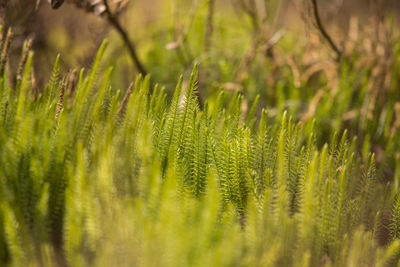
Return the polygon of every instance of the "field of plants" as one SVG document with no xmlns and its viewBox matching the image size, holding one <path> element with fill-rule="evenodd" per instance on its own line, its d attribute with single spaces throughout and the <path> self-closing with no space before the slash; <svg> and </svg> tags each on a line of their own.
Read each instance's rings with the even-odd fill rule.
<svg viewBox="0 0 400 267">
<path fill-rule="evenodd" d="M 0 44 L 0 266 L 52 267 L 111 266 L 197 266 L 400 267 L 400 35 L 397 9 L 384 1 L 354 1 L 354 6 L 346 5 L 346 1 L 212 0 L 161 0 L 143 1 L 112 0 L 38 1 L 0 0 L 1 39 Z M 76 41 L 73 36 L 89 37 L 87 25 L 97 24 L 96 40 Z M 65 24 L 36 25 L 57 15 Z M 78 16 L 82 25 L 77 29 L 71 26 Z"/>
</svg>

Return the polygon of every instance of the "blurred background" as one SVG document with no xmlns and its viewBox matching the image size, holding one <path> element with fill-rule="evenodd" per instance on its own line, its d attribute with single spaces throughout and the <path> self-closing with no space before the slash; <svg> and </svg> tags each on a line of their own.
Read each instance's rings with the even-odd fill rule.
<svg viewBox="0 0 400 267">
<path fill-rule="evenodd" d="M 295 48 L 299 51 L 311 45 L 319 51 L 313 51 L 313 60 L 325 53 L 320 51 L 326 49 L 327 54 L 317 60 L 331 59 L 328 46 L 322 48 L 318 44 L 321 40 L 311 14 L 312 11 L 308 0 L 216 0 L 212 21 L 212 30 L 208 29 L 208 8 L 209 0 L 129 0 L 117 18 L 129 33 L 141 60 L 156 81 L 168 85 L 174 85 L 177 75 L 190 71 L 194 61 L 215 65 L 212 73 L 205 73 L 212 78 L 206 83 L 218 82 L 218 86 L 224 85 L 228 88 L 240 89 L 244 86 L 255 94 L 256 90 L 244 82 L 248 73 L 241 71 L 259 60 L 259 55 L 263 45 L 269 41 L 281 49 L 289 48 L 293 50 L 291 43 L 296 43 Z M 76 6 L 80 0 L 69 0 L 57 10 L 53 10 L 48 0 L 9 0 L 6 12 L 6 23 L 14 28 L 13 57 L 10 61 L 10 65 L 17 65 L 24 41 L 28 38 L 34 38 L 33 47 L 36 52 L 35 59 L 35 70 L 39 85 L 45 83 L 41 78 L 51 71 L 56 55 L 60 52 L 64 71 L 84 66 L 89 67 L 97 48 L 104 38 L 109 37 L 111 41 L 109 56 L 121 71 L 116 73 L 124 73 L 118 86 L 126 86 L 134 77 L 134 69 L 123 43 L 117 34 L 104 18 Z M 353 36 L 359 31 L 370 30 L 371 34 L 375 30 L 371 29 L 387 13 L 392 14 L 394 21 L 398 21 L 400 2 L 395 0 L 318 0 L 321 19 L 338 44 L 342 46 L 347 39 L 352 26 Z M 232 68 L 226 73 L 227 66 L 234 66 L 237 73 L 232 73 Z M 251 42 L 257 38 L 261 40 L 259 46 Z M 268 52 L 270 61 L 272 55 L 270 46 Z M 171 60 L 182 64 L 170 64 Z M 168 66 L 169 72 L 162 71 Z M 95 4 L 100 1 L 89 1 Z M 207 35 L 211 35 L 206 42 Z"/>
</svg>

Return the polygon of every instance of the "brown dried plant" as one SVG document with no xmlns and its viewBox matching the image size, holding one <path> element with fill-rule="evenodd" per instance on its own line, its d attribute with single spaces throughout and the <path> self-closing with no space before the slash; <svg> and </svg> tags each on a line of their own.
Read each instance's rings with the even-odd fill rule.
<svg viewBox="0 0 400 267">
<path fill-rule="evenodd" d="M 122 101 L 119 107 L 118 114 L 122 115 L 128 102 L 129 98 L 130 94 L 131 95 L 133 88 L 135 84 L 136 83 L 132 82 L 131 83 L 126 91 Z"/>
<path fill-rule="evenodd" d="M 3 42 L 2 43 L 2 49 L 0 61 L 0 76 L 3 76 L 5 69 L 7 65 L 7 62 L 9 50 L 12 41 L 13 33 L 12 28 L 9 28 L 7 32 L 7 34 Z"/>
<path fill-rule="evenodd" d="M 342 47 L 340 47 L 333 41 L 333 37 L 328 33 L 318 10 L 317 0 L 311 0 L 310 2 L 316 22 L 316 28 L 321 38 L 312 33 L 307 49 L 303 54 L 302 65 L 303 63 L 302 79 L 302 83 L 306 83 L 314 76 L 326 75 L 328 84 L 320 90 L 329 92 L 332 98 L 338 93 L 338 86 L 340 78 L 340 74 L 341 60 L 356 56 L 357 60 L 346 61 L 355 72 L 361 73 L 368 71 L 369 75 L 367 87 L 368 97 L 366 97 L 360 111 L 351 110 L 344 114 L 343 120 L 350 120 L 355 118 L 355 116 L 360 116 L 360 127 L 363 127 L 365 118 L 369 120 L 373 119 L 375 109 L 383 106 L 391 87 L 394 68 L 394 52 L 395 43 L 399 36 L 395 33 L 392 20 L 383 13 L 383 5 L 382 1 L 373 1 L 375 5 L 371 9 L 370 19 L 366 22 L 360 23 L 358 18 L 354 15 L 349 16 L 349 26 L 342 41 Z M 306 121 L 313 116 L 322 94 L 317 93 L 311 103 L 307 112 L 302 115 L 302 122 Z M 336 53 L 336 62 L 329 59 L 327 51 L 322 48 L 322 41 L 328 41 L 330 49 Z M 397 124 L 393 121 L 393 125 Z"/>
<path fill-rule="evenodd" d="M 60 114 L 64 106 L 64 96 L 67 80 L 66 82 L 67 78 L 68 77 L 64 77 L 64 79 L 62 81 L 59 94 L 56 110 L 55 121 L 58 121 Z"/>
<path fill-rule="evenodd" d="M 16 79 L 17 83 L 20 83 L 22 79 L 23 71 L 28 58 L 30 52 L 32 48 L 33 41 L 32 39 L 28 39 L 28 40 L 26 43 L 25 48 L 22 55 L 18 68 Z"/>
</svg>

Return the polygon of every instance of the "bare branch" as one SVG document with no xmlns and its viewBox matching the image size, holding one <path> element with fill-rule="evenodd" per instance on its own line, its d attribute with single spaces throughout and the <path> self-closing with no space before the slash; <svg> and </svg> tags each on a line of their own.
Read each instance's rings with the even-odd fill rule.
<svg viewBox="0 0 400 267">
<path fill-rule="evenodd" d="M 104 11 L 110 24 L 115 28 L 120 35 L 124 42 L 128 50 L 133 62 L 140 73 L 145 76 L 147 72 L 144 66 L 138 57 L 134 43 L 131 41 L 127 33 L 123 27 L 122 27 L 117 18 L 112 12 L 110 8 L 107 0 L 103 0 L 103 3 L 105 7 Z"/>
<path fill-rule="evenodd" d="M 313 11 L 317 26 L 318 29 L 322 35 L 328 42 L 332 49 L 333 49 L 337 56 L 337 59 L 339 62 L 342 56 L 342 52 L 340 48 L 336 45 L 330 35 L 329 35 L 321 21 L 318 9 L 318 5 L 317 0 L 311 0 L 313 8 Z"/>
</svg>

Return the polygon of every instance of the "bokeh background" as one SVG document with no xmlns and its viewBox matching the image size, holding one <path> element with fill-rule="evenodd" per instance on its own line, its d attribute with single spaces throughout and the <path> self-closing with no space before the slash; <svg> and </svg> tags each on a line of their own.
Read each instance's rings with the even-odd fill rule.
<svg viewBox="0 0 400 267">
<path fill-rule="evenodd" d="M 216 0 L 212 39 L 213 45 L 206 55 L 203 48 L 205 28 L 207 17 L 207 1 L 195 0 L 130 0 L 124 12 L 119 15 L 119 19 L 135 43 L 140 57 L 157 82 L 172 86 L 178 74 L 190 71 L 194 61 L 201 62 L 212 57 L 212 63 L 218 64 L 220 70 L 213 74 L 212 80 L 222 83 L 236 83 L 236 78 L 224 73 L 222 65 L 227 64 L 239 65 L 251 48 L 251 41 L 254 35 L 251 19 L 241 7 L 238 0 Z M 59 10 L 52 10 L 49 2 L 45 0 L 10 0 L 6 12 L 6 21 L 8 25 L 13 25 L 15 34 L 12 50 L 14 56 L 10 64 L 17 65 L 24 40 L 30 37 L 34 38 L 35 62 L 35 69 L 40 84 L 46 83 L 40 79 L 47 76 L 38 74 L 50 72 L 57 54 L 65 55 L 62 59 L 64 71 L 84 66 L 89 67 L 99 45 L 104 38 L 109 37 L 113 48 L 109 50 L 109 56 L 114 59 L 117 67 L 125 70 L 119 86 L 126 86 L 134 77 L 134 69 L 118 36 L 103 18 L 78 8 L 68 0 Z M 280 30 L 284 31 L 284 38 L 279 40 L 282 46 L 291 46 L 290 42 L 296 42 L 296 47 L 300 50 L 307 46 L 320 41 L 310 14 L 310 7 L 307 0 L 282 0 L 268 1 L 268 11 L 261 10 L 264 1 L 256 0 L 259 18 L 268 21 L 263 23 L 263 34 L 267 39 Z M 395 0 L 319 0 L 319 7 L 322 19 L 331 34 L 339 44 L 347 40 L 352 23 L 356 23 L 361 31 L 376 24 L 373 20 L 390 12 L 397 23 L 400 12 L 400 2 Z M 183 34 L 186 39 L 184 50 L 189 54 L 183 61 L 176 49 L 168 49 L 168 45 L 177 41 Z M 182 64 L 169 64 L 170 60 L 182 61 Z M 165 67 L 169 68 L 169 72 L 164 71 Z M 238 87 L 230 84 L 233 89 Z"/>
</svg>

